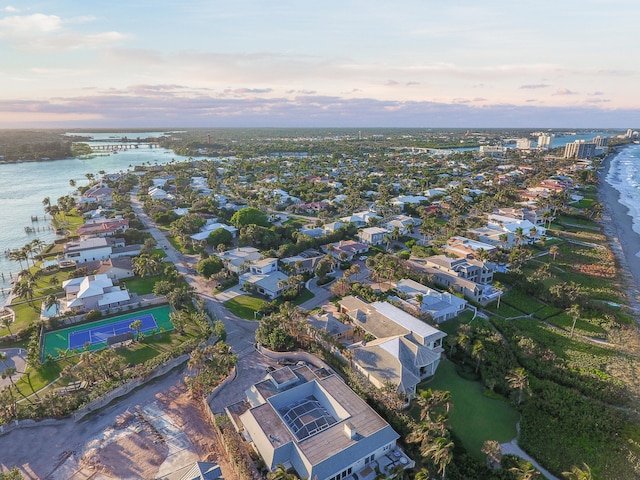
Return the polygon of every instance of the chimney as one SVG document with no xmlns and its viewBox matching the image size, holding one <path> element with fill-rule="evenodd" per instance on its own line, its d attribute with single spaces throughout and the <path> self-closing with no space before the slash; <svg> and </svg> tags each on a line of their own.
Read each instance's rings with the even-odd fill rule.
<svg viewBox="0 0 640 480">
<path fill-rule="evenodd" d="M 344 432 L 348 439 L 355 440 L 357 434 L 355 426 L 350 422 L 346 422 L 344 425 Z"/>
</svg>

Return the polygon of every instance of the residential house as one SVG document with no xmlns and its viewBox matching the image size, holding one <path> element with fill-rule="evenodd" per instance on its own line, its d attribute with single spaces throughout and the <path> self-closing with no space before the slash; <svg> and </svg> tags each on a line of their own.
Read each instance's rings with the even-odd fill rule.
<svg viewBox="0 0 640 480">
<path fill-rule="evenodd" d="M 518 229 L 521 229 L 526 241 L 532 243 L 536 241 L 541 237 L 546 235 L 546 228 L 540 225 L 536 225 L 529 220 L 526 219 L 514 218 L 510 216 L 491 214 L 489 214 L 487 226 L 491 228 L 499 229 L 506 233 L 514 234 L 517 238 Z M 518 240 L 516 237 L 516 244 Z"/>
<path fill-rule="evenodd" d="M 450 272 L 446 269 L 441 269 L 426 265 L 425 259 L 412 257 L 408 263 L 415 270 L 432 277 L 435 284 L 462 294 L 466 298 L 482 305 L 486 305 L 492 301 L 497 300 L 502 291 L 490 285 L 481 284 L 458 275 L 457 272 Z"/>
<path fill-rule="evenodd" d="M 490 226 L 481 227 L 472 229 L 468 229 L 467 232 L 477 237 L 480 242 L 492 245 L 498 247 L 498 246 L 509 249 L 514 246 L 516 237 L 515 234 L 497 227 Z"/>
<path fill-rule="evenodd" d="M 217 463 L 213 462 L 203 462 L 197 461 L 190 469 L 179 478 L 179 480 L 223 480 L 221 469 Z"/>
<path fill-rule="evenodd" d="M 314 273 L 317 265 L 326 255 L 314 249 L 310 249 L 302 252 L 298 255 L 279 260 L 284 264 L 289 266 L 291 271 L 298 273 Z M 331 263 L 333 270 L 333 262 L 332 265 Z"/>
<path fill-rule="evenodd" d="M 497 250 L 496 246 L 464 237 L 460 236 L 453 236 L 448 239 L 444 249 L 446 253 L 459 258 L 477 258 L 481 252 L 491 253 Z"/>
<path fill-rule="evenodd" d="M 102 186 L 102 183 L 99 184 L 92 187 L 85 191 L 79 201 L 80 204 L 96 204 L 101 205 L 104 207 L 109 207 L 112 202 L 112 194 L 113 190 L 111 188 Z"/>
<path fill-rule="evenodd" d="M 205 243 L 211 233 L 221 228 L 226 230 L 231 233 L 232 237 L 236 237 L 238 233 L 238 229 L 236 227 L 221 223 L 217 222 L 217 219 L 209 219 L 206 224 L 202 227 L 199 232 L 191 235 L 190 238 L 196 242 Z"/>
<path fill-rule="evenodd" d="M 82 264 L 82 268 L 85 268 L 88 273 L 94 274 L 104 274 L 106 275 L 115 282 L 126 278 L 130 278 L 134 276 L 132 263 L 132 258 L 127 256 L 116 258 L 109 258 L 105 260 L 92 261 Z"/>
<path fill-rule="evenodd" d="M 371 223 L 381 219 L 381 217 L 375 213 L 369 210 L 357 212 L 345 217 L 340 218 L 340 221 L 346 223 L 352 223 L 359 227 L 363 227 Z"/>
<path fill-rule="evenodd" d="M 166 192 L 166 191 L 159 187 L 151 187 L 148 191 L 148 195 L 154 200 L 164 200 L 173 199 L 173 196 Z"/>
<path fill-rule="evenodd" d="M 63 254 L 64 260 L 70 260 L 79 263 L 84 263 L 90 261 L 103 260 L 110 258 L 115 242 L 111 239 L 100 237 L 66 243 L 63 248 Z"/>
<path fill-rule="evenodd" d="M 496 266 L 493 262 L 486 262 L 479 260 L 466 258 L 454 258 L 443 255 L 437 255 L 428 257 L 424 259 L 425 265 L 436 269 L 445 271 L 463 278 L 485 285 L 493 282 L 493 276 Z"/>
<path fill-rule="evenodd" d="M 266 379 L 253 385 L 247 392 L 247 400 L 228 406 L 227 411 L 233 422 L 260 455 L 269 471 L 273 471 L 280 465 L 295 471 L 299 477 L 317 480 L 339 480 L 349 478 L 369 479 L 381 472 L 388 475 L 395 464 L 410 468 L 415 464 L 397 447 L 399 436 L 390 425 L 336 375 L 312 370 L 306 366 L 287 366 L 268 374 Z"/>
<path fill-rule="evenodd" d="M 415 395 L 417 384 L 424 379 L 434 375 L 439 364 L 443 350 L 442 341 L 446 334 L 387 302 L 377 302 L 370 304 L 354 296 L 346 296 L 340 302 L 340 312 L 348 315 L 356 325 L 376 339 L 353 347 L 353 365 L 378 388 L 385 388 L 388 384 L 397 385 L 398 391 L 410 399 Z"/>
<path fill-rule="evenodd" d="M 358 237 L 361 242 L 370 245 L 377 245 L 382 244 L 385 240 L 384 236 L 392 234 L 391 232 L 385 228 L 377 227 L 366 227 L 368 228 L 361 229 L 358 233 Z"/>
<path fill-rule="evenodd" d="M 345 240 L 347 241 L 342 241 L 322 247 L 324 251 L 328 253 L 338 260 L 342 260 L 339 255 L 344 252 L 344 259 L 351 262 L 355 256 L 368 252 L 369 248 L 369 245 L 351 240 Z"/>
<path fill-rule="evenodd" d="M 66 300 L 62 310 L 73 310 L 81 312 L 97 309 L 102 310 L 123 306 L 129 304 L 131 300 L 128 290 L 115 286 L 110 278 L 104 274 L 100 274 L 71 279 L 63 282 L 62 286 L 65 292 Z"/>
<path fill-rule="evenodd" d="M 354 326 L 351 324 L 343 323 L 330 312 L 321 315 L 313 314 L 308 316 L 307 321 L 309 325 L 319 331 L 325 332 L 338 341 L 352 340 L 354 335 Z"/>
<path fill-rule="evenodd" d="M 332 222 L 328 223 L 323 226 L 324 233 L 331 233 L 337 230 L 346 225 L 346 223 L 337 221 L 338 222 Z"/>
<path fill-rule="evenodd" d="M 288 276 L 284 273 L 278 270 L 278 258 L 268 258 L 260 260 L 256 260 L 249 265 L 249 271 L 239 276 L 239 284 L 244 288 L 248 288 L 253 290 L 260 294 L 265 296 L 272 300 L 280 296 L 286 287 Z"/>
<path fill-rule="evenodd" d="M 90 220 L 76 229 L 76 232 L 81 239 L 86 239 L 92 237 L 99 237 L 114 236 L 118 233 L 124 232 L 129 226 L 129 220 L 121 217 L 117 217 L 115 218 L 103 218 Z"/>
<path fill-rule="evenodd" d="M 456 317 L 466 308 L 468 302 L 448 292 L 440 292 L 409 279 L 404 279 L 397 282 L 396 287 L 399 293 L 406 295 L 409 299 L 409 303 L 417 307 L 423 312 L 428 313 L 433 319 L 438 324 Z"/>
<path fill-rule="evenodd" d="M 396 215 L 383 222 L 383 227 L 392 232 L 397 227 L 402 235 L 407 235 L 413 233 L 415 227 L 422 224 L 422 220 L 420 219 L 405 215 Z"/>
<path fill-rule="evenodd" d="M 257 260 L 261 260 L 262 256 L 257 248 L 248 246 L 246 247 L 240 247 L 216 254 L 223 261 L 225 268 L 231 272 L 238 274 L 242 273 L 248 270 L 250 263 Z"/>
<path fill-rule="evenodd" d="M 400 208 L 404 208 L 405 204 L 418 205 L 429 200 L 427 197 L 420 195 L 401 195 L 391 199 L 391 204 Z"/>
</svg>

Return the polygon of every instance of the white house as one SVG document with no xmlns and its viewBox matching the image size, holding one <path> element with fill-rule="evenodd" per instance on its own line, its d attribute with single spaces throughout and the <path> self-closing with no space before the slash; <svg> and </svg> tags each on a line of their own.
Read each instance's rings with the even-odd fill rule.
<svg viewBox="0 0 640 480">
<path fill-rule="evenodd" d="M 388 475 L 395 463 L 410 468 L 416 464 L 398 448 L 397 441 L 399 436 L 386 421 L 355 393 L 335 374 L 320 375 L 306 366 L 282 367 L 268 374 L 266 379 L 253 385 L 247 392 L 247 399 L 227 407 L 227 411 L 235 424 L 262 458 L 268 470 L 273 471 L 281 464 L 295 471 L 299 477 L 317 480 L 366 479 L 373 478 L 379 471 Z"/>
<path fill-rule="evenodd" d="M 278 269 L 278 258 L 268 258 L 252 262 L 249 266 L 249 271 L 239 276 L 239 283 L 244 289 L 245 285 L 272 300 L 280 296 L 286 285 L 289 277 Z"/>
<path fill-rule="evenodd" d="M 340 312 L 348 315 L 354 323 L 376 339 L 363 345 L 356 344 L 353 348 L 355 367 L 362 373 L 378 388 L 383 388 L 390 383 L 397 386 L 398 391 L 410 399 L 415 395 L 417 384 L 424 379 L 434 375 L 439 364 L 443 350 L 442 341 L 446 334 L 387 302 L 375 302 L 370 304 L 354 296 L 346 296 L 340 302 Z"/>
<path fill-rule="evenodd" d="M 377 227 L 366 227 L 368 228 L 361 229 L 358 233 L 358 237 L 361 242 L 370 245 L 378 245 L 383 243 L 385 235 L 389 235 L 391 232 L 385 228 Z"/>
<path fill-rule="evenodd" d="M 388 230 L 393 231 L 396 227 L 403 234 L 409 234 L 413 233 L 414 228 L 422 224 L 422 220 L 420 219 L 405 215 L 396 215 L 387 220 L 383 222 L 383 226 Z"/>
<path fill-rule="evenodd" d="M 248 270 L 250 263 L 257 260 L 261 260 L 262 256 L 257 248 L 248 246 L 246 247 L 241 247 L 233 249 L 217 254 L 217 255 L 223 262 L 228 271 L 239 274 L 247 270 Z"/>
<path fill-rule="evenodd" d="M 110 239 L 99 237 L 67 243 L 63 248 L 64 259 L 74 261 L 77 263 L 82 263 L 90 261 L 105 260 L 111 256 L 113 243 L 108 240 Z"/>
<path fill-rule="evenodd" d="M 97 309 L 104 310 L 120 306 L 127 305 L 131 300 L 128 290 L 122 289 L 118 286 L 114 286 L 112 281 L 106 274 L 99 274 L 84 277 L 71 279 L 63 282 L 62 286 L 65 291 L 66 299 L 63 309 L 69 310 L 86 311 Z"/>
<path fill-rule="evenodd" d="M 423 312 L 430 314 L 433 319 L 437 324 L 453 318 L 460 314 L 466 307 L 467 301 L 448 292 L 440 292 L 409 279 L 404 279 L 397 282 L 396 287 L 399 292 L 409 297 L 410 303 L 414 303 Z M 419 302 L 419 295 L 423 297 Z"/>
<path fill-rule="evenodd" d="M 364 226 L 382 217 L 373 212 L 369 210 L 366 211 L 363 211 L 354 213 L 349 216 L 340 218 L 340 221 L 346 223 L 353 223 L 359 226 Z"/>
</svg>

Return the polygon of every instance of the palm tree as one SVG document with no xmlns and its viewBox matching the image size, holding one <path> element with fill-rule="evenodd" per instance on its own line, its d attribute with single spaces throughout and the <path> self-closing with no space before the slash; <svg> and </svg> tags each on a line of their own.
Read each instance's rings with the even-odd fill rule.
<svg viewBox="0 0 640 480">
<path fill-rule="evenodd" d="M 57 307 L 56 308 L 56 316 L 59 315 L 60 311 L 60 302 L 55 294 L 51 294 L 47 296 L 43 302 L 43 304 L 46 310 L 47 310 L 53 306 Z"/>
<path fill-rule="evenodd" d="M 12 376 L 18 373 L 16 368 L 14 367 L 6 367 L 1 374 L 1 378 L 4 379 L 9 379 L 12 386 L 19 394 L 31 404 L 33 404 L 33 402 L 25 395 L 21 392 L 15 384 Z"/>
<path fill-rule="evenodd" d="M 454 443 L 445 437 L 439 437 L 422 452 L 424 456 L 429 456 L 438 468 L 438 472 L 442 475 L 442 480 L 445 480 L 446 474 L 446 466 L 453 460 L 453 451 Z"/>
<path fill-rule="evenodd" d="M 528 388 L 529 383 L 528 381 L 528 377 L 524 368 L 520 367 L 512 370 L 507 374 L 505 378 L 511 388 L 518 391 L 518 399 L 517 404 L 520 405 L 524 398 L 524 394 Z"/>
<path fill-rule="evenodd" d="M 390 244 L 392 240 L 391 235 L 387 234 L 386 233 L 383 237 L 383 241 L 384 241 L 386 245 L 386 249 L 388 252 Z"/>
<path fill-rule="evenodd" d="M 142 326 L 142 321 L 139 319 L 135 319 L 128 327 L 136 333 L 136 339 L 140 341 L 140 334 Z"/>
<path fill-rule="evenodd" d="M 516 237 L 516 245 L 519 246 L 524 238 L 524 232 L 522 227 L 517 227 L 514 232 Z"/>
<path fill-rule="evenodd" d="M 527 462 L 523 465 L 510 468 L 509 470 L 516 475 L 519 480 L 533 480 L 540 477 L 540 472 L 537 471 L 530 462 Z"/>
<path fill-rule="evenodd" d="M 21 250 L 13 250 L 9 252 L 9 259 L 15 261 L 19 262 L 21 272 L 23 270 L 22 261 L 23 260 L 25 259 L 25 255 L 23 251 Z"/>
<path fill-rule="evenodd" d="M 471 356 L 476 360 L 476 365 L 475 372 L 477 373 L 479 369 L 481 363 L 484 358 L 485 350 L 483 343 L 477 339 L 472 348 Z"/>
<path fill-rule="evenodd" d="M 593 475 L 591 469 L 587 464 L 583 462 L 582 467 L 573 466 L 570 471 L 562 472 L 562 475 L 570 480 L 593 480 Z"/>
<path fill-rule="evenodd" d="M 573 337 L 576 323 L 581 314 L 580 309 L 578 304 L 574 304 L 568 309 L 567 313 L 571 316 L 573 321 L 570 333 L 570 336 Z"/>
<path fill-rule="evenodd" d="M 553 256 L 554 262 L 556 259 L 556 257 L 559 252 L 559 247 L 556 245 L 552 245 L 549 250 L 549 253 Z"/>
<path fill-rule="evenodd" d="M 13 320 L 12 316 L 8 315 L 6 315 L 0 319 L 0 324 L 5 327 L 8 331 L 9 335 L 13 335 L 10 326 L 13 322 Z M 1 355 L 4 352 L 0 352 Z"/>
<path fill-rule="evenodd" d="M 268 473 L 267 478 L 269 480 L 299 480 L 298 476 L 292 473 L 288 473 L 286 467 L 279 463 L 274 471 Z"/>
<path fill-rule="evenodd" d="M 496 290 L 498 290 L 497 308 L 499 309 L 500 305 L 501 298 L 503 291 L 503 286 L 500 282 L 496 281 L 493 285 Z"/>
<path fill-rule="evenodd" d="M 500 464 L 502 457 L 502 453 L 500 445 L 498 441 L 492 440 L 488 440 L 484 442 L 481 452 L 487 455 L 487 465 L 491 468 L 495 469 L 500 468 Z"/>
</svg>

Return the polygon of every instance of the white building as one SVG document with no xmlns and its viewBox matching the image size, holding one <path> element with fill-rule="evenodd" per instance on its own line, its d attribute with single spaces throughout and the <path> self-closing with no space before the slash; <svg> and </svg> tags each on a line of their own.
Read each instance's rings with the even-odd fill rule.
<svg viewBox="0 0 640 480">
<path fill-rule="evenodd" d="M 348 315 L 356 326 L 360 327 L 376 339 L 363 345 L 354 345 L 354 366 L 378 388 L 383 388 L 388 384 L 396 385 L 399 393 L 403 393 L 409 399 L 415 395 L 417 384 L 424 379 L 434 375 L 439 364 L 443 350 L 441 341 L 447 334 L 439 330 L 386 302 L 376 302 L 369 304 L 354 296 L 346 296 L 340 302 L 340 312 Z"/>
<path fill-rule="evenodd" d="M 423 312 L 430 314 L 434 321 L 438 324 L 456 317 L 466 308 L 468 302 L 448 292 L 439 292 L 412 280 L 408 279 L 404 279 L 397 282 L 396 286 L 398 291 L 408 296 L 418 307 Z M 418 302 L 419 296 L 422 296 L 422 300 Z"/>
<path fill-rule="evenodd" d="M 285 288 L 289 277 L 278 269 L 278 262 L 277 258 L 268 258 L 252 262 L 249 266 L 249 271 L 239 276 L 239 283 L 243 288 L 246 286 L 267 297 L 272 300 L 280 296 Z"/>
<path fill-rule="evenodd" d="M 264 461 L 268 470 L 273 471 L 280 465 L 296 472 L 299 477 L 317 480 L 337 480 L 356 477 L 362 479 L 373 478 L 377 471 L 388 474 L 396 463 L 409 468 L 415 464 L 397 447 L 398 435 L 391 426 L 334 374 L 320 376 L 306 366 L 284 367 L 269 374 L 265 380 L 253 385 L 247 392 L 247 401 L 231 405 L 226 409 L 233 421 L 249 440 Z"/>
<path fill-rule="evenodd" d="M 66 297 L 66 303 L 63 310 L 68 310 L 87 311 L 96 309 L 103 310 L 129 304 L 131 300 L 128 290 L 113 285 L 112 281 L 106 274 L 100 274 L 67 280 L 62 284 Z"/>
<path fill-rule="evenodd" d="M 385 240 L 385 235 L 389 235 L 392 233 L 390 231 L 384 228 L 378 227 L 370 227 L 361 229 L 358 233 L 358 237 L 361 242 L 370 245 L 377 245 L 382 244 Z"/>
</svg>

